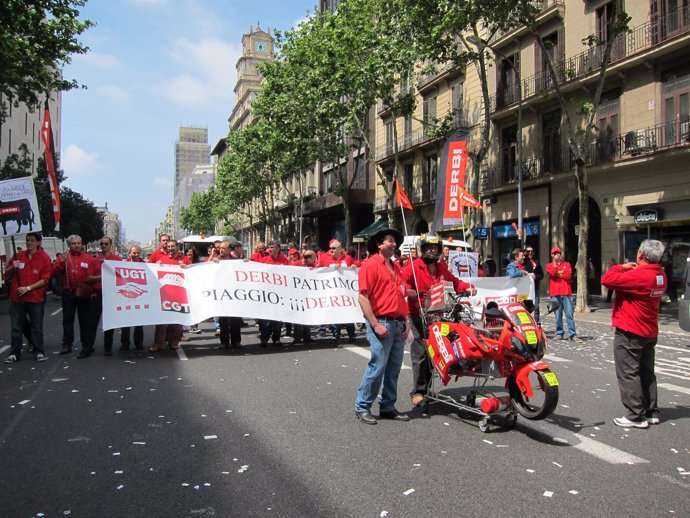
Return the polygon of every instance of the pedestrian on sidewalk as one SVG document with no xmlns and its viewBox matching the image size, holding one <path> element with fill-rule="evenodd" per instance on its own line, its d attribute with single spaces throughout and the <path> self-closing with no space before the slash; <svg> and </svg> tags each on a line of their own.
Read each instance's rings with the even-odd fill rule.
<svg viewBox="0 0 690 518">
<path fill-rule="evenodd" d="M 410 331 L 410 321 L 408 308 L 405 299 L 405 282 L 399 267 L 392 259 L 396 249 L 403 241 L 403 235 L 397 230 L 386 228 L 379 231 L 369 238 L 367 245 L 370 257 L 362 266 L 358 273 L 359 289 L 359 301 L 367 326 L 367 336 L 370 346 L 371 357 L 358 390 L 355 405 L 355 413 L 363 423 L 374 425 L 378 423 L 370 411 L 382 385 L 379 417 L 385 419 L 392 419 L 398 421 L 409 421 L 409 416 L 399 413 L 395 407 L 399 374 L 402 365 L 404 352 L 404 342 Z"/>
<path fill-rule="evenodd" d="M 654 372 L 655 360 L 655 346 L 657 342 L 658 330 L 659 303 L 667 288 L 667 279 L 660 262 L 665 247 L 659 240 L 643 240 L 638 250 L 636 261 L 614 266 L 609 269 L 602 279 L 602 285 L 617 292 L 612 312 L 612 324 L 615 329 L 613 345 L 615 366 L 622 403 L 627 412 L 625 416 L 614 419 L 614 424 L 623 427 L 648 428 L 650 424 L 660 423 L 657 399 L 657 380 Z"/>
<path fill-rule="evenodd" d="M 562 319 L 565 312 L 568 331 L 568 339 L 572 341 L 576 339 L 577 333 L 574 319 L 571 281 L 572 273 L 572 268 L 569 262 L 563 259 L 562 252 L 559 247 L 553 247 L 551 251 L 552 260 L 546 267 L 549 278 L 550 297 L 560 305 L 555 314 L 556 323 L 556 334 L 561 341 L 566 338 L 564 333 Z"/>
</svg>

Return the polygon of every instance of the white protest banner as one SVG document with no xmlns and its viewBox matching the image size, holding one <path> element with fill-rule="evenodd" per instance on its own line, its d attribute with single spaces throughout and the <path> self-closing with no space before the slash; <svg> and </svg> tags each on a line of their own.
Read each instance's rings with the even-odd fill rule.
<svg viewBox="0 0 690 518">
<path fill-rule="evenodd" d="M 9 180 L 0 181 L 0 236 L 9 236 L 31 232 L 40 232 L 42 227 L 37 199 L 34 187 L 33 178 L 29 177 L 23 177 Z"/>
<path fill-rule="evenodd" d="M 478 277 L 479 259 L 479 254 L 475 252 L 469 252 L 454 250 L 449 251 L 448 265 L 450 272 L 454 275 L 459 278 L 474 277 Z"/>
<path fill-rule="evenodd" d="M 510 303 L 519 302 L 529 299 L 534 301 L 535 293 L 534 283 L 530 276 L 524 276 L 519 278 L 499 277 L 480 277 L 465 279 L 463 280 L 472 284 L 476 287 L 477 291 L 476 295 L 469 298 L 474 311 L 476 315 L 481 315 L 485 304 L 492 301 L 497 303 L 500 308 Z"/>
<path fill-rule="evenodd" d="M 183 268 L 178 266 L 112 261 L 105 261 L 102 270 L 103 312 L 103 329 L 109 329 L 136 325 L 169 324 L 175 323 L 190 325 L 215 316 L 233 316 L 276 320 L 308 325 L 364 322 L 358 300 L 358 284 L 357 271 L 350 268 L 309 268 L 290 266 L 277 266 L 237 260 L 200 263 Z"/>
</svg>

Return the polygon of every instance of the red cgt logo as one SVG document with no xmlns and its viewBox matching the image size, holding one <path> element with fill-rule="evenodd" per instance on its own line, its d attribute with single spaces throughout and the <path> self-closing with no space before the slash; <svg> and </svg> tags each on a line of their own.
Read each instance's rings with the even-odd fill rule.
<svg viewBox="0 0 690 518">
<path fill-rule="evenodd" d="M 117 292 L 118 293 L 126 298 L 132 299 L 140 297 L 148 291 L 141 286 L 147 286 L 146 270 L 141 269 L 116 267 L 115 272 Z"/>
</svg>

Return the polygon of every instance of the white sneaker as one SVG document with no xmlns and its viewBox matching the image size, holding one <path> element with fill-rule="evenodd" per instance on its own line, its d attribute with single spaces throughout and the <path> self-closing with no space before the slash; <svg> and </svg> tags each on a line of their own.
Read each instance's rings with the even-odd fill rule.
<svg viewBox="0 0 690 518">
<path fill-rule="evenodd" d="M 645 418 L 647 423 L 651 425 L 656 425 L 660 424 L 660 418 L 658 417 L 652 416 L 654 417 L 647 417 Z"/>
<path fill-rule="evenodd" d="M 613 420 L 614 424 L 621 427 L 630 428 L 635 428 L 646 429 L 649 427 L 649 423 L 647 420 L 637 421 L 632 421 L 625 417 L 615 418 Z"/>
<path fill-rule="evenodd" d="M 18 360 L 17 356 L 13 354 L 12 354 L 8 356 L 4 361 L 5 364 L 9 364 L 17 362 Z"/>
<path fill-rule="evenodd" d="M 47 360 L 49 358 L 43 354 L 39 353 L 38 353 L 36 357 L 36 361 L 41 362 L 43 362 Z"/>
</svg>

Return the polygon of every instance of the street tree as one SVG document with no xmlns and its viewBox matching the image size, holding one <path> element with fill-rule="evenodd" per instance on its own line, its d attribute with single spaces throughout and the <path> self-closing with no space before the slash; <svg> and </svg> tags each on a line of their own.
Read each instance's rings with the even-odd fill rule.
<svg viewBox="0 0 690 518">
<path fill-rule="evenodd" d="M 616 2 L 614 15 L 608 19 L 606 29 L 600 36 L 590 35 L 582 41 L 591 60 L 590 82 L 580 88 L 581 95 L 576 97 L 563 87 L 575 76 L 575 64 L 567 60 L 553 52 L 553 43 L 549 40 L 545 39 L 539 29 L 538 18 L 541 9 L 530 0 L 520 0 L 511 18 L 526 27 L 535 39 L 539 47 L 546 66 L 546 72 L 551 91 L 546 94 L 553 97 L 559 103 L 563 116 L 563 127 L 566 131 L 569 151 L 578 190 L 579 212 L 579 233 L 578 237 L 576 310 L 580 312 L 589 311 L 587 277 L 588 269 L 589 217 L 589 187 L 587 171 L 587 165 L 590 161 L 592 144 L 597 136 L 596 112 L 601 100 L 614 47 L 620 44 L 620 40 L 629 30 L 630 17 L 622 8 L 620 2 Z"/>
<path fill-rule="evenodd" d="M 189 205 L 181 208 L 180 215 L 180 223 L 181 227 L 193 234 L 207 233 L 212 234 L 217 220 L 214 216 L 214 198 L 215 190 L 213 185 L 210 189 L 202 193 L 193 192 Z"/>
<path fill-rule="evenodd" d="M 70 235 L 75 234 L 79 235 L 82 239 L 83 244 L 98 240 L 103 234 L 103 215 L 98 212 L 93 202 L 84 198 L 81 194 L 63 186 L 60 188 L 61 208 L 61 218 L 60 231 L 57 235 L 64 239 Z"/>
<path fill-rule="evenodd" d="M 61 68 L 71 62 L 71 55 L 87 53 L 88 48 L 78 41 L 78 36 L 94 25 L 89 19 L 79 21 L 79 9 L 85 5 L 86 0 L 3 0 L 0 4 L 0 77 L 0 123 L 4 122 L 8 112 L 8 102 L 18 105 L 23 102 L 31 109 L 39 105 L 47 93 L 55 91 L 65 91 L 79 87 L 77 81 L 63 78 Z"/>
</svg>

